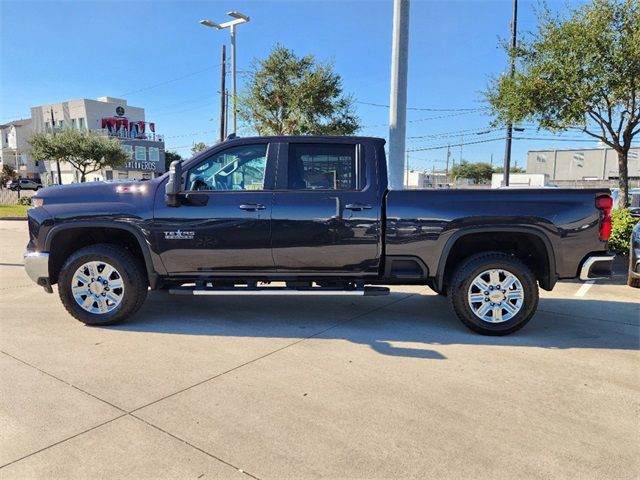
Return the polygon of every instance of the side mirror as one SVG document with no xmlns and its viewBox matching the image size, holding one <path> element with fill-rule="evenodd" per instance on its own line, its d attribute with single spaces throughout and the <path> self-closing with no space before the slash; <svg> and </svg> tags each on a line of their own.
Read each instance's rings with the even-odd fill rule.
<svg viewBox="0 0 640 480">
<path fill-rule="evenodd" d="M 180 201 L 179 196 L 182 184 L 182 162 L 177 160 L 170 164 L 169 179 L 165 187 L 165 201 L 167 206 L 172 207 L 176 207 L 180 206 Z"/>
</svg>

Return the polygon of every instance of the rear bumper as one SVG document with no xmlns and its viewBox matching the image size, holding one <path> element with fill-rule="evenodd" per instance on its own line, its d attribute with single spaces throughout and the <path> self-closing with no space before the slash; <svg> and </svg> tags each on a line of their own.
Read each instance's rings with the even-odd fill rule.
<svg viewBox="0 0 640 480">
<path fill-rule="evenodd" d="M 583 281 L 610 277 L 612 273 L 612 263 L 615 257 L 613 254 L 603 254 L 601 255 L 593 255 L 586 258 L 581 266 L 579 278 Z"/>
<path fill-rule="evenodd" d="M 27 274 L 35 283 L 43 287 L 47 292 L 52 293 L 51 284 L 49 278 L 49 253 L 41 252 L 31 252 L 29 251 L 24 253 L 24 266 Z"/>
</svg>

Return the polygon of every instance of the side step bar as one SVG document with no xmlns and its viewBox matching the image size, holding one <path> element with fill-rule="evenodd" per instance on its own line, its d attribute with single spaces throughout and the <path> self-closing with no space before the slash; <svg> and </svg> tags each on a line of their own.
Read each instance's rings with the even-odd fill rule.
<svg viewBox="0 0 640 480">
<path fill-rule="evenodd" d="M 168 289 L 170 294 L 181 295 L 206 296 L 211 295 L 223 296 L 262 295 L 293 295 L 295 294 L 309 296 L 380 296 L 389 295 L 390 291 L 388 287 L 366 286 L 364 288 L 346 289 L 317 287 L 301 288 L 275 287 L 240 287 L 218 288 L 208 288 L 186 287 L 181 286 Z"/>
</svg>

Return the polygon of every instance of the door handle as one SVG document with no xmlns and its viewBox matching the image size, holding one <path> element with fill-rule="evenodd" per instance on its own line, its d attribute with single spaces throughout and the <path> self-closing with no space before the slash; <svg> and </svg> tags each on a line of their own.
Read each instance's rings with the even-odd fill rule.
<svg viewBox="0 0 640 480">
<path fill-rule="evenodd" d="M 344 208 L 348 210 L 357 211 L 368 210 L 372 208 L 372 206 L 367 204 L 353 203 L 355 204 L 346 204 Z"/>
<path fill-rule="evenodd" d="M 252 211 L 265 210 L 266 206 L 262 204 L 243 204 L 238 207 L 241 209 L 247 211 Z"/>
</svg>

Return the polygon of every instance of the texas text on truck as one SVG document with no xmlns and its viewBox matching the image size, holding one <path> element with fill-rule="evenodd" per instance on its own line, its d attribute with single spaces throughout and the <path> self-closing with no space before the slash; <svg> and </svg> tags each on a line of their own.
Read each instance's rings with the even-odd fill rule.
<svg viewBox="0 0 640 480">
<path fill-rule="evenodd" d="M 29 211 L 29 241 L 24 263 L 29 276 L 50 293 L 56 283 L 62 303 L 74 318 L 91 325 L 113 324 L 131 317 L 144 303 L 149 287 L 183 295 L 388 295 L 388 285 L 425 285 L 450 298 L 453 309 L 465 325 L 481 334 L 502 335 L 516 331 L 529 321 L 538 307 L 538 288 L 551 291 L 558 280 L 577 278 L 584 280 L 610 275 L 612 255 L 607 254 L 612 200 L 607 189 L 393 190 L 388 189 L 383 139 L 363 137 L 286 136 L 232 139 L 218 144 L 182 163 L 174 162 L 166 175 L 147 182 L 77 184 L 39 190 Z"/>
</svg>

